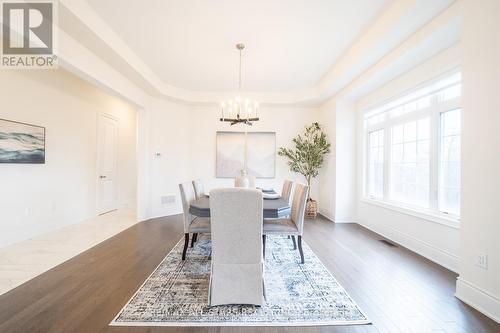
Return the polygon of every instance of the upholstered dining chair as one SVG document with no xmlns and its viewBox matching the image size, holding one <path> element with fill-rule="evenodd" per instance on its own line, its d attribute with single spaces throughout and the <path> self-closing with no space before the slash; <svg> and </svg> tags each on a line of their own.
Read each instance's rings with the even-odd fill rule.
<svg viewBox="0 0 500 333">
<path fill-rule="evenodd" d="M 289 203 L 290 201 L 292 191 L 293 183 L 293 182 L 289 180 L 285 180 L 283 184 L 281 197 L 286 201 Z"/>
<path fill-rule="evenodd" d="M 289 180 L 285 180 L 283 184 L 281 197 L 288 203 L 290 203 L 291 194 L 292 192 L 293 182 Z M 295 238 L 294 240 L 293 238 L 294 249 L 295 251 L 296 247 Z M 292 238 L 290 237 L 292 236 L 288 235 L 288 239 Z M 290 216 L 285 216 L 288 217 Z"/>
<path fill-rule="evenodd" d="M 197 179 L 192 181 L 193 185 L 196 199 L 198 199 L 206 195 L 205 192 L 203 181 L 201 179 Z"/>
<path fill-rule="evenodd" d="M 193 234 L 192 239 L 191 248 L 194 244 L 196 242 L 198 233 L 210 233 L 210 218 L 197 217 L 189 213 L 190 204 L 197 199 L 196 198 L 194 188 L 192 182 L 185 182 L 180 184 L 179 185 L 183 210 L 184 229 L 185 237 L 185 242 L 183 251 L 182 256 L 182 260 L 185 260 L 186 254 L 187 249 L 189 244 L 189 236 L 191 232 Z"/>
<path fill-rule="evenodd" d="M 296 249 L 295 240 L 295 236 L 298 236 L 298 247 L 301 259 L 301 263 L 304 263 L 304 258 L 302 246 L 302 240 L 304 221 L 305 208 L 309 187 L 306 185 L 300 184 L 296 184 L 292 204 L 291 214 L 290 218 L 272 219 L 264 219 L 263 230 L 263 234 L 264 258 L 265 256 L 265 245 L 266 235 L 291 235 L 294 245 L 294 250 Z"/>
<path fill-rule="evenodd" d="M 227 304 L 241 304 L 264 305 L 264 271 L 262 249 L 263 198 L 261 191 L 255 189 L 239 188 L 228 188 L 226 189 L 213 189 L 210 194 L 212 256 L 209 295 L 209 304 L 213 306 Z"/>
</svg>

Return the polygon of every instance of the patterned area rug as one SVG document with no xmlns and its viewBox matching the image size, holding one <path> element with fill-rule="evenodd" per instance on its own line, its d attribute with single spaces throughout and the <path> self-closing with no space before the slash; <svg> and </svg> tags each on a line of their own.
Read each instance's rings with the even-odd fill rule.
<svg viewBox="0 0 500 333">
<path fill-rule="evenodd" d="M 369 323 L 366 316 L 308 246 L 303 242 L 305 264 L 300 264 L 299 251 L 294 251 L 291 240 L 285 237 L 267 236 L 265 271 L 266 305 L 262 307 L 237 305 L 211 307 L 207 306 L 210 266 L 211 241 L 208 235 L 201 235 L 194 247 L 188 249 L 186 261 L 180 260 L 183 244 L 182 240 L 177 244 L 114 319 L 110 325 L 125 326 L 305 326 L 365 324 Z"/>
</svg>

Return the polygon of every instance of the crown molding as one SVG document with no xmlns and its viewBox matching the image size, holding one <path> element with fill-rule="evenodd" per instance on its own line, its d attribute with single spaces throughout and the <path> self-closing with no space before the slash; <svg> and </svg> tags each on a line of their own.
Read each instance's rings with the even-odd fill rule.
<svg viewBox="0 0 500 333">
<path fill-rule="evenodd" d="M 304 90 L 278 93 L 254 92 L 243 92 L 251 98 L 257 100 L 264 106 L 318 106 L 340 92 L 353 88 L 352 84 L 361 76 L 376 75 L 371 69 L 383 66 L 422 44 L 437 30 L 446 25 L 460 14 L 458 3 L 452 3 L 437 14 L 430 12 L 415 20 L 416 1 L 393 1 L 376 17 L 372 23 L 349 47 L 316 85 Z M 149 95 L 189 105 L 214 105 L 220 101 L 234 95 L 234 91 L 222 92 L 200 92 L 183 89 L 164 83 L 149 66 L 142 61 L 133 51 L 84 0 L 60 0 L 60 15 L 65 15 L 69 17 L 62 20 L 61 29 L 74 38 L 79 40 L 84 46 L 101 58 L 105 59 L 121 73 Z M 449 39 L 454 40 L 458 39 L 456 30 L 450 34 Z M 439 45 L 428 43 L 427 47 L 439 47 Z M 407 64 L 410 68 L 416 64 Z"/>
</svg>

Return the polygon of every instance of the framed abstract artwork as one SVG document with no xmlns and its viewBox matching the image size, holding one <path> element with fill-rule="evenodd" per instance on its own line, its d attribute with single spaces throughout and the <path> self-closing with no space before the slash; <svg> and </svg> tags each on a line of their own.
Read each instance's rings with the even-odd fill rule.
<svg viewBox="0 0 500 333">
<path fill-rule="evenodd" d="M 248 132 L 246 138 L 246 167 L 248 175 L 252 175 L 258 178 L 275 178 L 276 146 L 276 137 L 275 132 Z"/>
<path fill-rule="evenodd" d="M 248 175 L 252 175 L 258 178 L 275 178 L 276 148 L 276 136 L 275 132 L 217 132 L 216 165 L 216 178 L 234 178 L 240 175 L 241 169 L 246 169 Z"/>
<path fill-rule="evenodd" d="M 216 178 L 233 178 L 239 175 L 245 164 L 245 133 L 241 132 L 217 132 L 216 163 Z"/>
<path fill-rule="evenodd" d="M 44 127 L 18 122 L 2 119 L 0 119 L 0 163 L 36 164 L 45 164 L 45 129 Z"/>
</svg>

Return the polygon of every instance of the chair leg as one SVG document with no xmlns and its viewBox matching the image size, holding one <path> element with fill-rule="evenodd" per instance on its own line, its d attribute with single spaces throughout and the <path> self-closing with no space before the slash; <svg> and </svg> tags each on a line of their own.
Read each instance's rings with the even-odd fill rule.
<svg viewBox="0 0 500 333">
<path fill-rule="evenodd" d="M 184 247 L 182 255 L 182 260 L 185 260 L 186 254 L 187 249 L 189 244 L 189 233 L 185 233 L 185 240 Z"/>
<path fill-rule="evenodd" d="M 304 256 L 302 246 L 302 236 L 299 235 L 298 238 L 298 246 L 301 258 L 301 263 L 304 264 Z"/>
<path fill-rule="evenodd" d="M 262 236 L 263 242 L 263 259 L 265 259 L 265 255 L 266 243 L 266 235 L 264 235 Z"/>
<path fill-rule="evenodd" d="M 191 249 L 194 245 L 194 244 L 197 240 L 197 233 L 193 233 L 193 236 L 191 242 Z"/>
<path fill-rule="evenodd" d="M 296 243 L 295 236 L 292 235 L 291 237 L 293 244 L 293 249 L 296 250 L 297 248 Z"/>
</svg>

